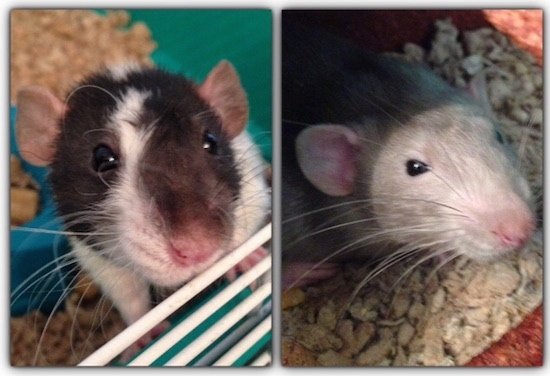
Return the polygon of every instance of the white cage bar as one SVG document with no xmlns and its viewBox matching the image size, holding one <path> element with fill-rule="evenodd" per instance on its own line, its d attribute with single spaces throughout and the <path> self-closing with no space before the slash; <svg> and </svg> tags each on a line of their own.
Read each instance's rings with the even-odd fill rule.
<svg viewBox="0 0 550 376">
<path fill-rule="evenodd" d="M 271 277 L 259 278 L 271 271 L 271 254 L 230 284 L 209 301 L 179 324 L 170 329 L 128 364 L 132 366 L 141 366 L 150 365 L 207 317 L 253 282 L 261 283 L 253 292 L 236 307 L 226 314 L 222 320 L 210 328 L 167 363 L 165 365 L 185 365 L 245 316 L 250 315 L 250 319 L 244 322 L 249 324 L 255 320 L 261 329 L 249 328 L 250 334 L 243 333 L 243 344 L 239 343 L 239 348 L 252 347 L 259 339 L 257 331 L 262 331 L 263 335 L 267 334 L 271 328 L 271 314 L 261 321 L 258 316 L 271 311 L 271 305 L 264 302 L 271 294 Z M 78 366 L 100 366 L 107 365 L 133 343 L 222 276 L 231 268 L 271 239 L 271 224 L 268 224 L 238 248 L 231 252 L 170 296 L 133 324 L 127 328 L 81 362 Z M 214 360 L 213 365 L 228 365 L 229 360 L 236 361 L 243 353 L 236 357 L 237 351 L 233 349 L 234 355 L 221 355 L 220 360 Z M 265 352 L 251 362 L 256 366 L 270 364 L 270 354 Z M 234 348 L 232 343 L 227 350 Z M 216 349 L 221 353 L 223 349 Z"/>
</svg>

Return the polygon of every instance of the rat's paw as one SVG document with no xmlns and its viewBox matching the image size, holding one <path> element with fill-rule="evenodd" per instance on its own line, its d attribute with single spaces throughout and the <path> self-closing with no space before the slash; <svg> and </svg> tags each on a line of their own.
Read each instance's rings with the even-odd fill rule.
<svg viewBox="0 0 550 376">
<path fill-rule="evenodd" d="M 260 247 L 237 264 L 225 273 L 225 277 L 230 281 L 234 281 L 236 278 L 238 273 L 245 273 L 262 260 L 266 257 L 269 257 L 269 253 L 264 247 Z M 254 285 L 250 287 L 255 287 L 255 282 Z"/>
<path fill-rule="evenodd" d="M 170 327 L 170 323 L 167 321 L 163 321 L 152 329 L 133 344 L 122 353 L 119 359 L 120 363 L 126 363 L 132 359 L 136 354 L 147 346 L 162 334 Z"/>
<path fill-rule="evenodd" d="M 282 269 L 282 285 L 283 289 L 289 289 L 293 287 L 304 287 L 309 285 L 316 284 L 322 281 L 330 278 L 337 274 L 341 269 L 341 265 L 336 263 L 326 262 L 320 265 L 312 262 L 293 262 L 286 265 L 284 265 Z"/>
</svg>

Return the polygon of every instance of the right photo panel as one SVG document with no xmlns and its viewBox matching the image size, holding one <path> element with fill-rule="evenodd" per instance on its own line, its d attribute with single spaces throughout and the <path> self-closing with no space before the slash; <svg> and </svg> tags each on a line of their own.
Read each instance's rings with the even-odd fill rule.
<svg viewBox="0 0 550 376">
<path fill-rule="evenodd" d="M 281 353 L 283 366 L 371 367 L 388 366 L 542 366 L 543 320 L 543 131 L 542 10 L 292 10 L 282 10 L 281 223 L 282 273 Z"/>
</svg>

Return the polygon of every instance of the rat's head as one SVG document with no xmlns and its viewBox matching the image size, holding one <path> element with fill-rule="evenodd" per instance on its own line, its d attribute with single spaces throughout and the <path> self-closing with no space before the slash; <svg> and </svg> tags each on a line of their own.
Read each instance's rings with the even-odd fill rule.
<svg viewBox="0 0 550 376">
<path fill-rule="evenodd" d="M 296 146 L 297 159 L 304 176 L 320 191 L 330 196 L 353 196 L 353 200 L 363 200 L 365 211 L 378 223 L 375 230 L 370 221 L 365 222 L 365 234 L 371 234 L 368 239 L 397 243 L 405 246 L 402 250 L 429 249 L 436 254 L 452 251 L 478 259 L 493 258 L 524 246 L 534 231 L 535 221 L 531 205 L 531 195 L 527 182 L 519 173 L 517 164 L 495 125 L 480 107 L 469 105 L 454 105 L 440 107 L 411 116 L 406 123 L 398 123 L 388 131 L 389 123 L 384 124 L 384 131 L 375 140 L 372 136 L 371 126 L 353 127 L 338 125 L 318 125 L 307 128 L 297 137 Z"/>
<path fill-rule="evenodd" d="M 524 246 L 533 233 L 535 225 L 534 215 L 531 206 L 531 195 L 527 182 L 518 171 L 518 167 L 494 123 L 473 107 L 455 105 L 438 108 L 413 116 L 407 126 L 397 128 L 388 138 L 373 166 L 370 188 L 374 215 L 383 230 L 391 231 L 393 238 L 399 242 L 430 249 L 436 252 L 454 251 L 476 259 L 493 258 Z"/>
<path fill-rule="evenodd" d="M 174 285 L 189 279 L 207 267 L 225 252 L 235 246 L 234 233 L 242 230 L 234 222 L 242 186 L 241 170 L 237 166 L 232 143 L 240 138 L 247 121 L 248 109 L 246 96 L 230 63 L 222 62 L 212 70 L 204 82 L 198 85 L 182 77 L 155 69 L 131 68 L 110 70 L 90 77 L 72 92 L 64 103 L 44 89 L 33 87 L 23 89 L 19 95 L 18 142 L 23 155 L 31 164 L 50 165 L 52 189 L 67 230 L 78 232 L 77 241 L 92 247 L 121 266 L 134 268 L 138 273 L 159 285 Z"/>
</svg>

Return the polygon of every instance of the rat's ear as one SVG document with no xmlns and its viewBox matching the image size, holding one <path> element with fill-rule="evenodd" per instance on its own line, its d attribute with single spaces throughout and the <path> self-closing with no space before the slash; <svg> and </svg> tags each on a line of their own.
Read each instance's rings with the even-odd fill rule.
<svg viewBox="0 0 550 376">
<path fill-rule="evenodd" d="M 240 134 L 247 124 L 248 118 L 248 103 L 246 93 L 242 87 L 237 73 L 232 64 L 227 61 L 223 60 L 212 69 L 202 84 L 199 88 L 199 95 L 212 107 L 216 110 L 222 121 L 224 131 L 231 139 Z"/>
<path fill-rule="evenodd" d="M 17 94 L 16 138 L 19 150 L 22 158 L 31 164 L 38 166 L 44 166 L 49 165 L 53 158 L 55 153 L 55 140 L 60 130 L 60 122 L 65 112 L 65 104 L 46 88 L 38 86 L 27 86 L 21 88 Z"/>
<path fill-rule="evenodd" d="M 347 196 L 355 191 L 355 180 L 357 176 L 357 159 L 360 148 L 359 136 L 356 132 L 347 127 L 339 125 L 316 125 L 306 129 L 299 134 L 296 140 L 296 153 L 299 165 L 305 177 L 320 191 L 331 196 Z"/>
</svg>

